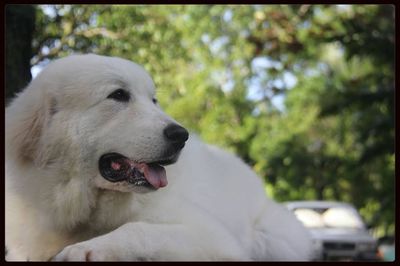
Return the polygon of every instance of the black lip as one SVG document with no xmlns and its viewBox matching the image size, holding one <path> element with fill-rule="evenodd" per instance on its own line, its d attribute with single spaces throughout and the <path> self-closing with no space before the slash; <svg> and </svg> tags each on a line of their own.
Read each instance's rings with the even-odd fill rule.
<svg viewBox="0 0 400 266">
<path fill-rule="evenodd" d="M 162 157 L 163 158 L 157 159 L 159 160 L 154 160 L 153 164 L 154 163 L 164 166 L 169 165 L 175 163 L 178 159 L 183 148 L 184 148 L 185 144 L 185 142 L 181 142 L 178 147 L 173 145 L 169 146 L 165 151 Z"/>
<path fill-rule="evenodd" d="M 157 160 L 156 160 L 153 162 L 147 164 L 151 165 L 153 164 L 156 165 L 166 166 L 172 164 L 176 162 L 179 156 L 180 152 L 177 152 L 173 154 L 174 155 L 164 157 L 164 158 Z"/>
<path fill-rule="evenodd" d="M 103 155 L 102 155 L 99 160 L 99 170 L 101 175 L 107 180 L 111 182 L 118 182 L 126 180 L 128 175 L 128 171 L 130 171 L 130 169 L 126 167 L 118 171 L 112 170 L 110 167 L 112 161 L 116 161 L 128 159 L 126 157 L 120 154 L 116 153 L 108 153 Z"/>
<path fill-rule="evenodd" d="M 129 160 L 129 158 L 123 155 L 118 153 L 113 152 L 104 154 L 99 158 L 98 162 L 98 166 L 100 174 L 104 178 L 108 181 L 113 183 L 125 181 L 135 186 L 153 188 L 153 187 L 137 169 L 127 165 L 126 164 L 125 160 Z M 171 154 L 173 155 L 166 156 L 162 158 L 151 161 L 140 161 L 149 165 L 159 165 L 164 166 L 175 163 L 179 156 L 179 152 L 175 152 Z M 115 170 L 110 167 L 112 162 L 118 162 L 119 160 L 121 163 L 121 170 Z"/>
<path fill-rule="evenodd" d="M 155 164 L 163 166 L 165 166 L 175 163 L 177 160 L 177 158 L 170 158 L 172 159 L 161 160 L 150 164 Z"/>
</svg>

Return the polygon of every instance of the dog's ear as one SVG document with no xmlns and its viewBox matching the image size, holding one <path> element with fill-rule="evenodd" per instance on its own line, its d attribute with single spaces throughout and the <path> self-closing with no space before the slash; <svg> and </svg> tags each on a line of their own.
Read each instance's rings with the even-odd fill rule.
<svg viewBox="0 0 400 266">
<path fill-rule="evenodd" d="M 6 110 L 6 119 L 5 124 L 6 138 L 6 156 L 12 156 L 14 160 L 18 160 L 23 163 L 34 162 L 39 154 L 39 141 L 42 135 L 42 131 L 54 109 L 54 102 L 44 91 L 37 88 L 35 82 L 32 82 L 23 92 L 19 94 Z"/>
</svg>

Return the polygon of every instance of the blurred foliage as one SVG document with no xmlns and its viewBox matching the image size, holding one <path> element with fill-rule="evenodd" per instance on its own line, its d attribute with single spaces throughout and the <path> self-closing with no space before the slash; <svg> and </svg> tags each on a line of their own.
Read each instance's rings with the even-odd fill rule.
<svg viewBox="0 0 400 266">
<path fill-rule="evenodd" d="M 394 7 L 390 5 L 188 5 L 149 6 L 132 5 L 46 5 L 37 7 L 36 31 L 33 46 L 36 52 L 31 65 L 44 64 L 47 60 L 77 52 L 90 52 L 127 58 L 141 64 L 151 73 L 158 88 L 159 102 L 169 114 L 207 141 L 224 147 L 236 153 L 254 168 L 266 181 L 268 190 L 277 201 L 312 199 L 339 200 L 354 203 L 368 223 L 372 224 L 381 234 L 394 232 L 394 162 Z M 283 108 L 273 102 L 280 97 L 285 99 Z"/>
</svg>

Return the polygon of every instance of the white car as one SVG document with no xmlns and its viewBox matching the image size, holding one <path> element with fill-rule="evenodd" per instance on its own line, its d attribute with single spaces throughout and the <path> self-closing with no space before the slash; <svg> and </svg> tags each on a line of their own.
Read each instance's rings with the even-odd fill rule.
<svg viewBox="0 0 400 266">
<path fill-rule="evenodd" d="M 351 204 L 339 202 L 319 201 L 294 201 L 284 203 L 289 210 L 293 211 L 296 216 L 310 231 L 313 239 L 314 249 L 313 260 L 377 260 L 377 241 L 368 233 L 367 228 L 361 217 L 357 211 Z"/>
</svg>

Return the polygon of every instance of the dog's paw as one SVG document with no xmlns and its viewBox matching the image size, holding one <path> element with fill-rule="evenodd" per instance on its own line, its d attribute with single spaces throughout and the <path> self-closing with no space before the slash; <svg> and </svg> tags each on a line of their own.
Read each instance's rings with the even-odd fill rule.
<svg viewBox="0 0 400 266">
<path fill-rule="evenodd" d="M 88 242 L 84 242 L 76 244 L 65 247 L 60 253 L 53 257 L 51 261 L 114 261 L 116 260 L 115 256 L 108 251 L 103 249 L 99 246 L 92 244 Z"/>
</svg>

